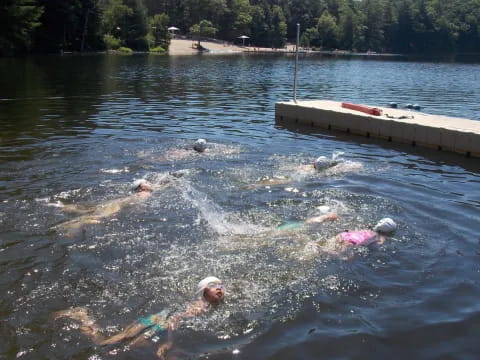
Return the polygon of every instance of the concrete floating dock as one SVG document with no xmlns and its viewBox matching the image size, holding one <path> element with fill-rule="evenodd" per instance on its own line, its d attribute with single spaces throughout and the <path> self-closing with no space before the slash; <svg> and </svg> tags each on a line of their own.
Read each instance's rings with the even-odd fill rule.
<svg viewBox="0 0 480 360">
<path fill-rule="evenodd" d="M 330 130 L 337 130 L 368 137 L 384 139 L 388 141 L 432 148 L 439 150 L 461 153 L 467 156 L 480 157 L 480 121 L 429 114 L 409 110 L 380 107 L 375 107 L 382 110 L 382 115 L 377 116 L 364 113 L 359 111 L 342 108 L 342 102 L 321 100 L 314 101 L 280 102 L 275 104 L 275 116 L 277 121 L 291 124 L 295 123 L 323 128 Z"/>
</svg>

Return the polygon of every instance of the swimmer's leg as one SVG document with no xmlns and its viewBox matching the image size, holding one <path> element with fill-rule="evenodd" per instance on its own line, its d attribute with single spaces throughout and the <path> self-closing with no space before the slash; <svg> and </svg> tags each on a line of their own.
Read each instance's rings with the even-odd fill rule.
<svg viewBox="0 0 480 360">
<path fill-rule="evenodd" d="M 300 229 L 303 227 L 303 223 L 301 222 L 287 222 L 277 227 L 276 230 L 281 231 L 290 231 Z"/>
<path fill-rule="evenodd" d="M 120 342 L 133 339 L 143 332 L 146 328 L 148 327 L 138 322 L 134 322 L 133 324 L 129 325 L 126 329 L 119 333 L 111 337 L 102 339 L 102 340 L 96 343 L 99 345 L 107 345 L 120 343 Z M 133 345 L 137 343 L 137 341 L 134 341 L 130 344 Z"/>
<path fill-rule="evenodd" d="M 67 318 L 81 322 L 80 323 L 80 331 L 98 345 L 105 345 L 116 344 L 126 340 L 133 339 L 146 329 L 147 327 L 139 322 L 135 322 L 127 327 L 125 330 L 111 337 L 106 337 L 101 334 L 101 330 L 96 323 L 94 319 L 89 316 L 86 308 L 81 307 L 71 309 L 54 313 L 54 319 Z"/>
<path fill-rule="evenodd" d="M 84 307 L 78 307 L 70 309 L 53 313 L 53 318 L 56 320 L 60 318 L 67 318 L 81 322 L 80 323 L 80 330 L 83 334 L 92 339 L 92 340 L 96 345 L 105 338 L 100 334 L 100 329 L 95 322 L 88 314 L 88 310 Z"/>
<path fill-rule="evenodd" d="M 343 253 L 342 249 L 339 249 L 339 245 L 336 238 L 332 238 L 325 241 L 312 241 L 308 242 L 304 249 L 304 254 L 311 256 L 322 256 L 322 255 L 326 256 L 341 257 L 342 253 Z"/>
<path fill-rule="evenodd" d="M 58 201 L 54 203 L 49 203 L 45 204 L 48 206 L 61 208 L 60 209 L 64 212 L 68 213 L 85 214 L 91 213 L 94 211 L 94 207 L 90 209 L 82 206 L 71 204 L 65 204 L 60 201 Z"/>
<path fill-rule="evenodd" d="M 71 238 L 79 234 L 84 224 L 97 224 L 101 223 L 98 216 L 90 215 L 85 215 L 59 224 L 51 228 L 54 230 L 65 232 L 67 237 Z"/>
<path fill-rule="evenodd" d="M 80 206 L 69 204 L 71 205 L 64 205 L 64 208 L 63 206 L 62 210 L 67 213 L 86 214 L 94 212 L 95 209 L 93 208 L 86 208 L 82 206 Z"/>
</svg>

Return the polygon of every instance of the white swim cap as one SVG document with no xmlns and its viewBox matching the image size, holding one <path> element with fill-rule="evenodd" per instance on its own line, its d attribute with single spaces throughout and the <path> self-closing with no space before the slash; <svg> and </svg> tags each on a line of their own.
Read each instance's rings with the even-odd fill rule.
<svg viewBox="0 0 480 360">
<path fill-rule="evenodd" d="M 393 219 L 389 218 L 383 218 L 374 226 L 373 230 L 376 232 L 385 233 L 385 234 L 392 233 L 397 229 L 397 225 Z"/>
<path fill-rule="evenodd" d="M 317 209 L 321 212 L 319 213 L 326 214 L 331 211 L 331 210 L 330 206 L 324 205 L 320 205 L 322 206 L 318 206 Z"/>
<path fill-rule="evenodd" d="M 327 167 L 331 164 L 331 160 L 324 156 L 321 156 L 314 160 L 313 165 L 316 170 L 321 170 Z"/>
<path fill-rule="evenodd" d="M 195 151 L 200 152 L 204 152 L 207 146 L 207 141 L 204 139 L 199 139 L 197 140 L 196 140 L 193 147 Z"/>
<path fill-rule="evenodd" d="M 221 280 L 213 276 L 209 276 L 200 281 L 197 286 L 197 294 L 199 294 L 203 295 L 203 291 L 207 288 L 209 283 L 217 283 L 221 284 L 222 282 Z"/>
<path fill-rule="evenodd" d="M 137 179 L 139 180 L 135 180 L 132 184 L 132 189 L 135 190 L 141 185 L 144 184 L 148 184 L 149 186 L 149 182 L 147 180 L 143 179 Z"/>
</svg>

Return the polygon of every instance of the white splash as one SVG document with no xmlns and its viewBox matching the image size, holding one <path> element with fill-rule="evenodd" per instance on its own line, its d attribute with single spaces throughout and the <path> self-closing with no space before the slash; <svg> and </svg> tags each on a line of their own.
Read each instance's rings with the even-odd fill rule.
<svg viewBox="0 0 480 360">
<path fill-rule="evenodd" d="M 113 174 L 122 173 L 128 173 L 129 171 L 130 170 L 126 167 L 122 168 L 124 169 L 101 169 L 100 172 L 103 173 Z"/>
<path fill-rule="evenodd" d="M 203 193 L 196 189 L 189 183 L 185 181 L 185 186 L 181 187 L 182 196 L 194 206 L 199 212 L 201 217 L 212 227 L 214 231 L 221 235 L 232 234 L 255 234 L 266 230 L 259 226 L 247 223 L 238 218 L 236 215 L 227 213 L 218 205 L 211 200 Z"/>
</svg>

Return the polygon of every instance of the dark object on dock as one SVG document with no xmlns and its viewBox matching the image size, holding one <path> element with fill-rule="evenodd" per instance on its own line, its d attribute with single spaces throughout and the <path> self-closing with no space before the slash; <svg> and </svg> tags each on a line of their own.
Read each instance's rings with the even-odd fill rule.
<svg viewBox="0 0 480 360">
<path fill-rule="evenodd" d="M 421 110 L 421 106 L 417 104 L 407 104 L 406 103 L 405 108 L 416 110 L 418 111 Z"/>
</svg>

